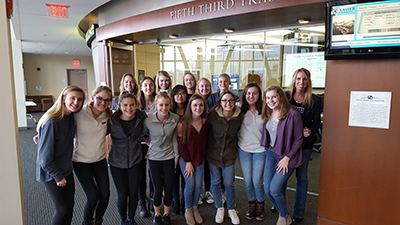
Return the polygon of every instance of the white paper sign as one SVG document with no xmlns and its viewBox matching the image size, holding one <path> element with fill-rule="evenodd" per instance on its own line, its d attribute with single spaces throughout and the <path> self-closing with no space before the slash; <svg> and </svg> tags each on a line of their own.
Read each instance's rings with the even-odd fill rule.
<svg viewBox="0 0 400 225">
<path fill-rule="evenodd" d="M 351 94 L 350 99 L 349 122 L 349 126 L 353 126 L 374 128 L 389 129 L 390 116 L 391 100 L 392 92 L 382 92 L 360 91 L 352 91 Z"/>
</svg>

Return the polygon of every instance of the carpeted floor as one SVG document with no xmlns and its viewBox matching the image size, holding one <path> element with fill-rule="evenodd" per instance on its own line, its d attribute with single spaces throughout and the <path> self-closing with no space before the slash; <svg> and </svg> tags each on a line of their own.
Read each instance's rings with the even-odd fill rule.
<svg viewBox="0 0 400 225">
<path fill-rule="evenodd" d="M 31 139 L 36 134 L 34 121 L 28 121 L 28 130 L 21 130 L 19 134 L 21 153 L 21 159 L 24 191 L 25 211 L 27 225 L 41 225 L 50 224 L 53 212 L 53 206 L 50 198 L 45 190 L 44 185 L 36 181 L 35 176 L 36 154 L 36 146 Z M 309 167 L 309 191 L 313 195 L 309 195 L 307 201 L 305 219 L 299 224 L 306 225 L 313 225 L 317 224 L 318 197 L 317 197 L 319 186 L 319 172 L 320 154 L 314 151 Z M 264 221 L 248 220 L 244 217 L 248 205 L 243 183 L 242 179 L 236 179 L 235 183 L 236 189 L 236 208 L 239 212 L 239 216 L 241 220 L 241 224 L 276 224 L 278 214 L 270 211 L 271 204 L 267 198 L 266 203 L 266 211 L 267 217 Z M 119 224 L 119 218 L 116 203 L 117 197 L 114 185 L 111 179 L 110 184 L 110 201 L 105 215 L 103 224 L 108 225 L 115 225 Z M 76 185 L 75 204 L 72 224 L 82 224 L 83 210 L 86 198 L 82 189 L 77 179 L 75 179 Z M 204 224 L 214 224 L 215 209 L 214 205 L 205 205 L 199 206 L 199 210 L 204 220 Z M 289 213 L 291 214 L 294 200 L 294 191 L 287 191 L 287 200 Z M 171 216 L 172 224 L 185 224 L 184 215 Z M 139 225 L 144 224 L 152 224 L 152 218 L 141 218 L 137 213 L 136 221 Z M 294 188 L 296 180 L 293 175 L 288 182 L 289 189 Z M 241 177 L 241 171 L 238 161 L 236 164 L 236 176 Z M 31 113 L 38 120 L 43 113 Z M 230 219 L 226 216 L 223 224 L 231 224 Z"/>
</svg>

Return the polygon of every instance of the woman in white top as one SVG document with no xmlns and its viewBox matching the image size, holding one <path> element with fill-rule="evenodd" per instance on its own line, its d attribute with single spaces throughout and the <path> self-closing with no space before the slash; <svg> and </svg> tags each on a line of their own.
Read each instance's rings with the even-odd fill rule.
<svg viewBox="0 0 400 225">
<path fill-rule="evenodd" d="M 87 201 L 84 210 L 84 225 L 101 224 L 109 201 L 109 182 L 108 169 L 106 159 L 106 151 L 105 138 L 107 130 L 107 122 L 111 116 L 110 103 L 112 100 L 112 92 L 110 88 L 106 86 L 98 86 L 93 92 L 90 102 L 83 106 L 82 110 L 74 115 L 77 127 L 76 140 L 73 158 L 73 165 L 75 173 L 87 197 Z"/>
<path fill-rule="evenodd" d="M 244 119 L 240 128 L 238 140 L 239 150 L 238 149 L 240 163 L 244 179 L 246 192 L 249 204 L 249 209 L 244 216 L 248 219 L 253 219 L 255 216 L 257 220 L 265 220 L 264 203 L 264 197 L 263 174 L 266 155 L 264 147 L 260 146 L 263 123 L 261 115 L 262 111 L 262 94 L 261 89 L 258 84 L 253 82 L 248 84 L 244 89 L 243 93 L 240 99 L 241 106 L 241 110 L 244 115 Z"/>
</svg>

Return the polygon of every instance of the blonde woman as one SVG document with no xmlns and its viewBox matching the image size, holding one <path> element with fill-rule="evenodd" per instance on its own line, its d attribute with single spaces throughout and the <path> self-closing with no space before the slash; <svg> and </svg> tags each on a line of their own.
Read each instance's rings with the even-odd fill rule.
<svg viewBox="0 0 400 225">
<path fill-rule="evenodd" d="M 156 76 L 155 78 L 156 88 L 156 94 L 160 93 L 161 92 L 165 92 L 169 94 L 170 96 L 172 87 L 172 81 L 171 77 L 168 72 L 164 71 L 159 71 Z"/>
<path fill-rule="evenodd" d="M 301 115 L 303 123 L 303 138 L 302 151 L 306 160 L 301 166 L 296 168 L 296 173 L 297 182 L 295 198 L 295 202 L 293 208 L 293 221 L 298 222 L 302 220 L 304 216 L 307 195 L 308 181 L 307 173 L 309 161 L 312 153 L 314 144 L 317 138 L 316 134 L 321 126 L 321 120 L 320 116 L 321 112 L 321 98 L 312 93 L 312 88 L 311 75 L 310 71 L 304 68 L 300 68 L 294 72 L 291 83 L 286 93 L 285 93 L 291 105 L 298 109 Z"/>
<path fill-rule="evenodd" d="M 187 72 L 186 72 L 183 78 L 183 83 L 186 89 L 187 95 L 187 99 L 188 99 L 195 93 L 196 89 L 196 78 L 193 73 Z"/>
<path fill-rule="evenodd" d="M 39 121 L 37 126 L 38 136 L 38 148 L 36 172 L 36 179 L 40 182 L 44 183 L 46 189 L 55 206 L 55 212 L 52 220 L 52 224 L 71 224 L 74 202 L 74 178 L 72 172 L 73 168 L 72 163 L 73 147 L 73 140 L 75 135 L 76 129 L 75 121 L 73 115 L 81 110 L 85 97 L 84 91 L 80 88 L 76 86 L 69 86 L 64 88 L 55 103 L 42 117 Z"/>
</svg>

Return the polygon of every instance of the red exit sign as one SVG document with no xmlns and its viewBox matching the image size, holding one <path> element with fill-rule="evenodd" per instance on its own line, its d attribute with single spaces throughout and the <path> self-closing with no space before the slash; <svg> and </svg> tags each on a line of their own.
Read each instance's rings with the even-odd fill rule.
<svg viewBox="0 0 400 225">
<path fill-rule="evenodd" d="M 47 9 L 48 15 L 48 17 L 53 18 L 58 18 L 67 19 L 69 18 L 69 14 L 68 10 L 69 6 L 57 5 L 55 5 L 47 4 L 48 10 Z"/>
</svg>

